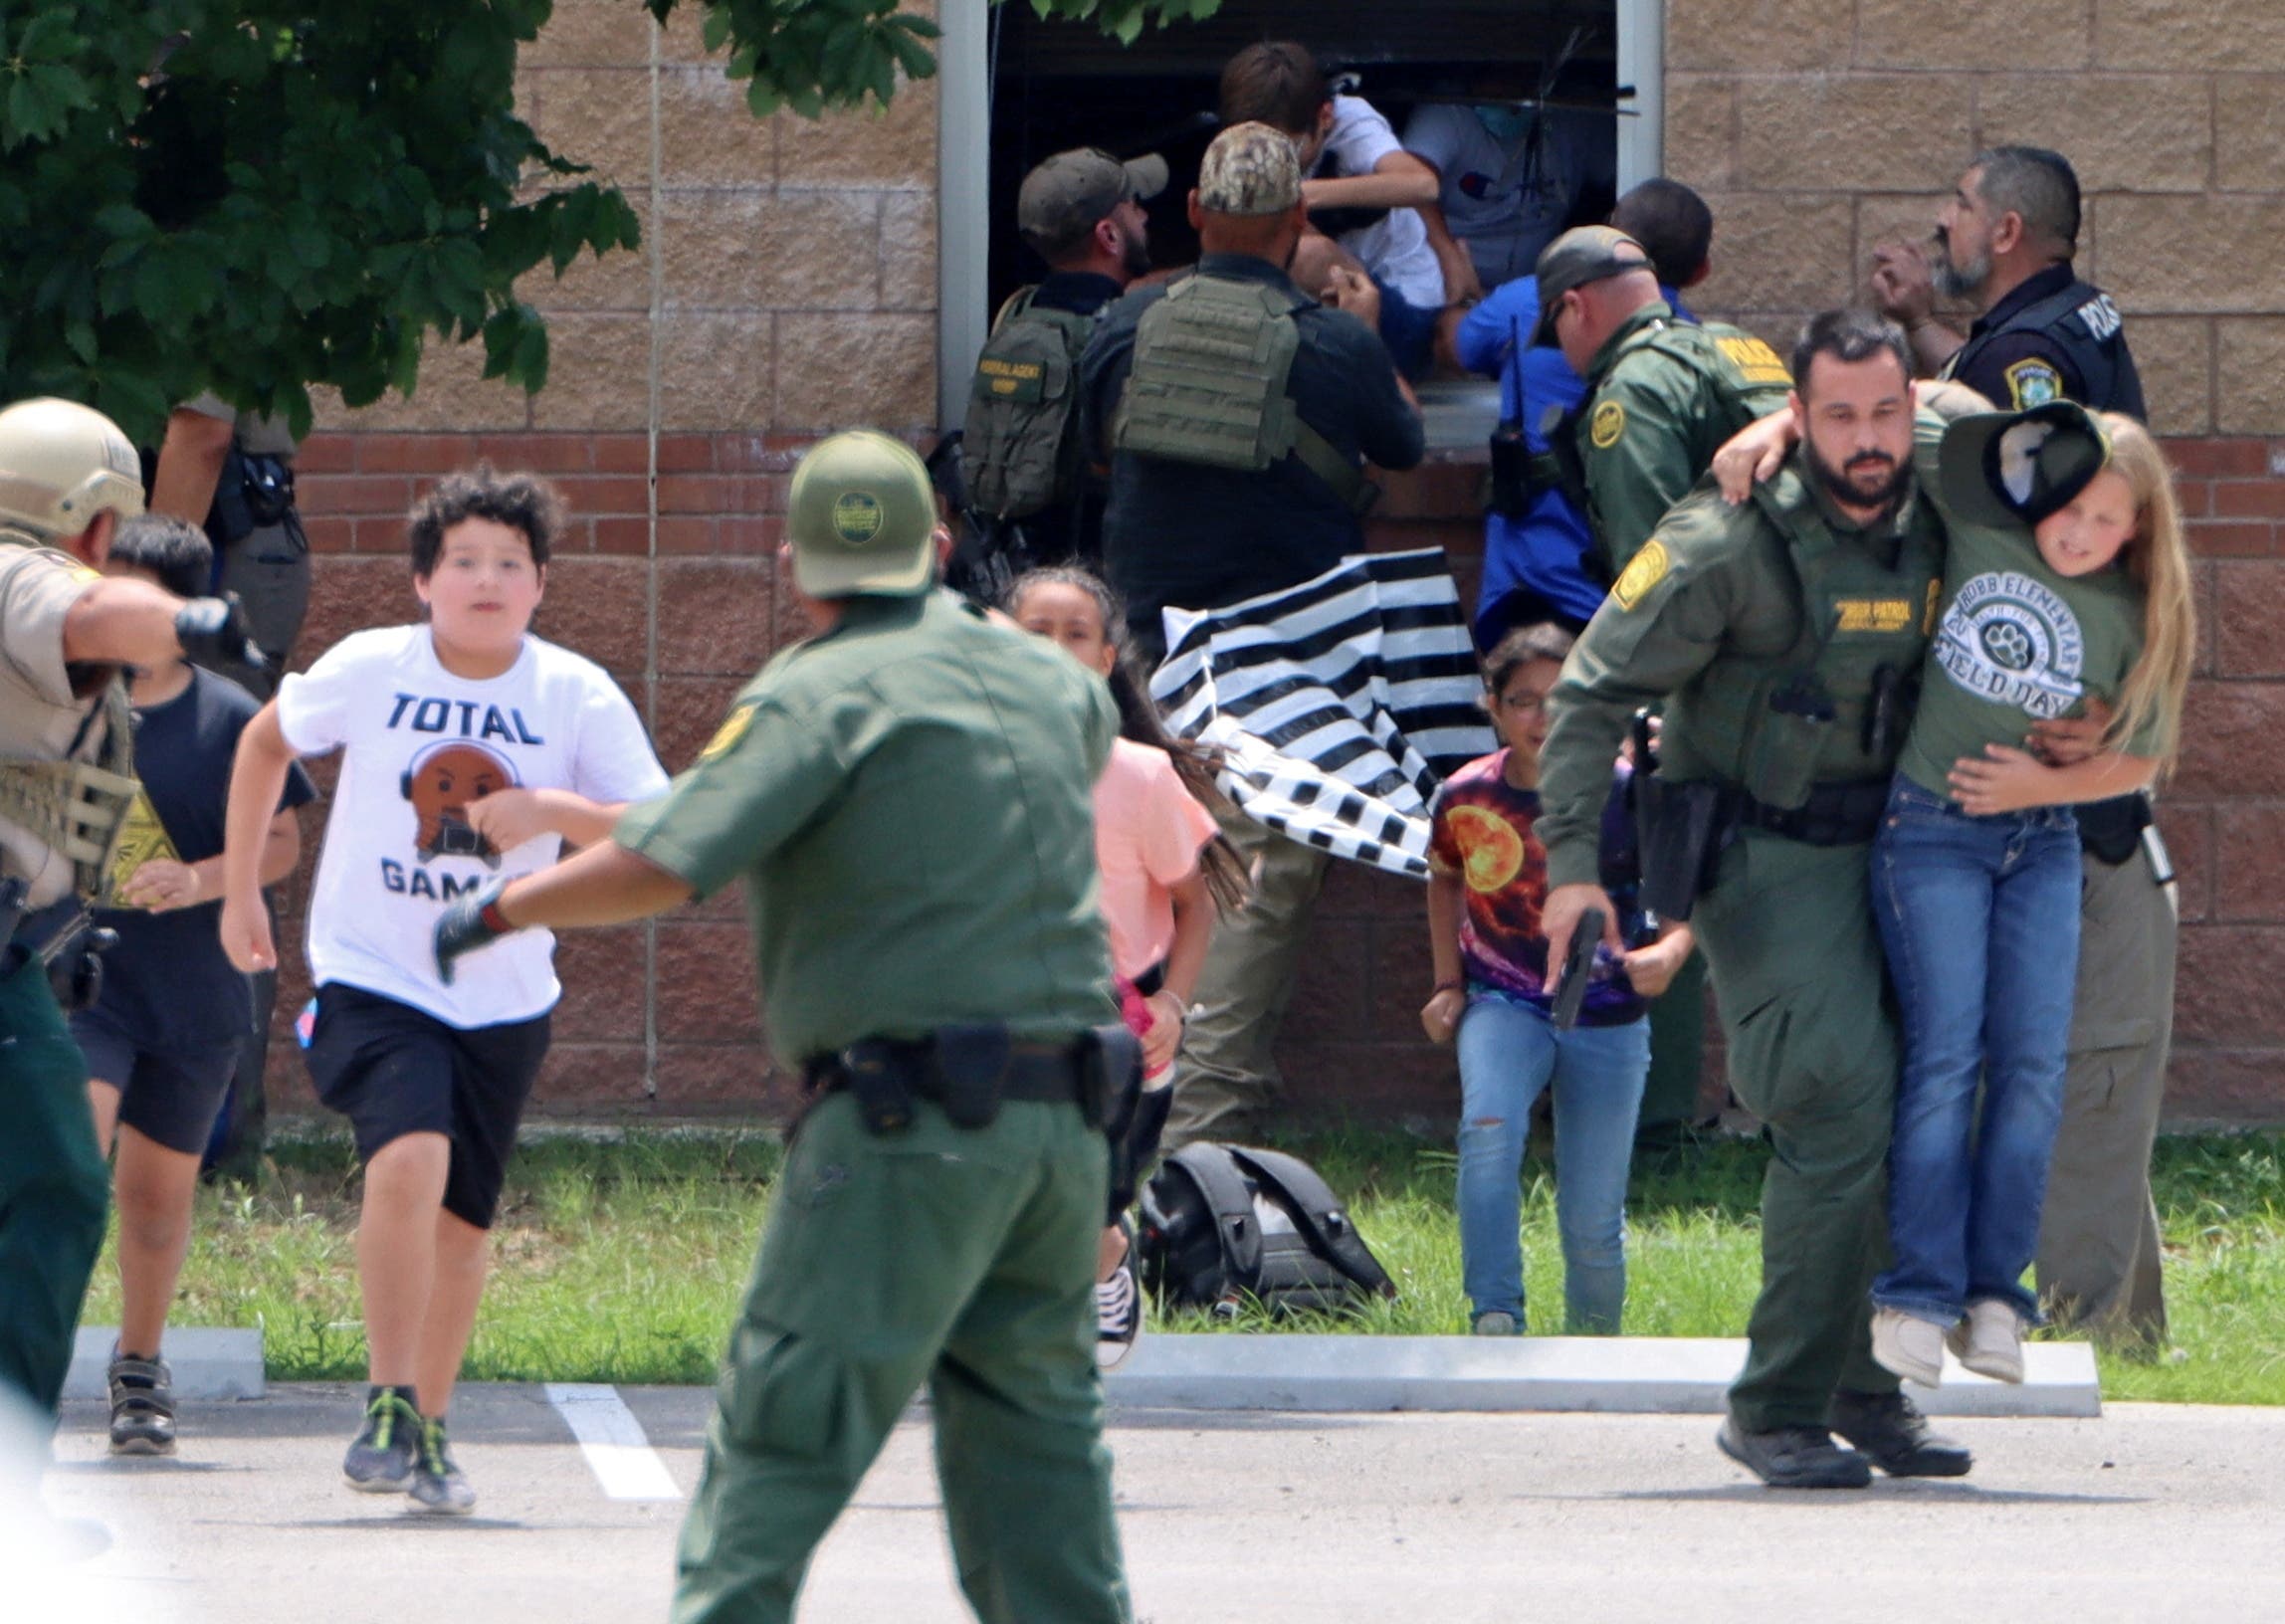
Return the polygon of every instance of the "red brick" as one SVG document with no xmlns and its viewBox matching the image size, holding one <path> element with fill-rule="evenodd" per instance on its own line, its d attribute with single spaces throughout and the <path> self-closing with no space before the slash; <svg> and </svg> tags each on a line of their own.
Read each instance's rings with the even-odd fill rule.
<svg viewBox="0 0 2285 1624">
<path fill-rule="evenodd" d="M 2285 1044 L 2285 1000 L 2277 996 L 2275 966 L 2285 960 L 2285 926 L 2204 924 L 2181 931 L 2175 1032 L 2179 1043 L 2243 1046 Z"/>
<path fill-rule="evenodd" d="M 2285 805 L 2223 805 L 2213 809 L 2213 918 L 2225 922 L 2285 922 Z"/>
<path fill-rule="evenodd" d="M 2185 518 L 2197 518 L 2209 515 L 2213 510 L 2212 493 L 2213 485 L 2210 481 L 2181 479 L 2176 482 L 2177 500 L 2181 512 Z"/>
<path fill-rule="evenodd" d="M 645 434 L 614 434 L 589 436 L 593 469 L 599 473 L 638 474 L 647 476 L 651 472 L 649 439 Z"/>
<path fill-rule="evenodd" d="M 1370 1026 L 1370 927 L 1361 920 L 1323 917 L 1313 920 L 1300 961 L 1296 987 L 1282 1029 L 1291 1041 L 1317 1046 L 1364 1038 Z"/>
<path fill-rule="evenodd" d="M 2185 527 L 2188 545 L 2194 553 L 2206 556 L 2267 556 L 2274 551 L 2273 525 L 2263 521 L 2203 519 L 2189 522 Z"/>
<path fill-rule="evenodd" d="M 297 480 L 299 505 L 306 515 L 339 514 L 374 515 L 400 514 L 410 508 L 414 495 L 414 482 L 403 477 L 330 475 Z"/>
<path fill-rule="evenodd" d="M 783 483 L 773 477 L 756 475 L 662 475 L 658 483 L 658 509 L 663 513 L 766 513 L 783 510 Z"/>
<path fill-rule="evenodd" d="M 740 434 L 726 434 L 716 437 L 715 466 L 721 472 L 790 473 L 802 454 L 815 442 L 816 436 L 795 436 Z"/>
<path fill-rule="evenodd" d="M 650 521 L 645 517 L 633 515 L 607 515 L 589 520 L 592 551 L 623 556 L 645 556 L 649 550 Z"/>
<path fill-rule="evenodd" d="M 1425 914 L 1424 887 L 1415 886 L 1415 902 L 1420 904 L 1419 915 L 1410 921 L 1376 920 L 1371 929 L 1370 1033 L 1376 1040 L 1393 1042 L 1426 1041 L 1418 1016 L 1434 985 L 1433 961 Z"/>
<path fill-rule="evenodd" d="M 564 990 L 552 1025 L 556 1042 L 641 1043 L 645 1032 L 645 1003 L 649 993 L 644 930 L 638 926 L 611 929 L 569 931 L 558 937 L 555 965 Z"/>
<path fill-rule="evenodd" d="M 673 918 L 661 921 L 658 931 L 657 1018 L 661 1041 L 760 1044 L 759 997 L 754 976 L 750 933 L 741 923 L 702 922 Z"/>
<path fill-rule="evenodd" d="M 534 632 L 620 674 L 639 673 L 647 667 L 649 586 L 646 566 L 634 560 L 582 557 L 557 559 L 548 569 L 545 595 L 533 623 Z"/>
<path fill-rule="evenodd" d="M 613 475 L 564 475 L 555 482 L 571 510 L 591 514 L 626 514 L 647 515 L 650 508 L 649 482 L 642 478 Z"/>
<path fill-rule="evenodd" d="M 656 566 L 660 606 L 658 621 L 658 670 L 677 675 L 751 676 L 767 660 L 774 647 L 773 567 L 768 561 L 751 559 L 661 559 Z"/>
<path fill-rule="evenodd" d="M 2171 1056 L 2164 1112 L 2166 1125 L 2179 1129 L 2201 1125 L 2272 1125 L 2285 1114 L 2285 1050 L 2270 1048 L 2203 1048 L 2177 1043 Z"/>
<path fill-rule="evenodd" d="M 2178 804 L 2170 795 L 2160 809 L 2161 830 L 2176 872 L 2180 919 L 2185 924 L 2202 922 L 2215 916 L 2215 808 L 2201 805 Z"/>
<path fill-rule="evenodd" d="M 435 476 L 468 466 L 474 459 L 475 439 L 471 435 L 372 433 L 357 437 L 357 468 L 361 474 L 407 474 Z"/>
<path fill-rule="evenodd" d="M 2264 478 L 2259 480 L 2215 482 L 2211 488 L 2213 513 L 2221 517 L 2285 517 L 2285 481 Z"/>
<path fill-rule="evenodd" d="M 2285 676 L 2285 561 L 2218 563 L 2213 597 L 2216 646 L 2216 674 L 2222 678 Z"/>
<path fill-rule="evenodd" d="M 2258 439 L 2218 439 L 2171 440 L 2165 443 L 2165 451 L 2177 470 L 2191 477 L 2256 478 L 2269 473 L 2269 443 Z"/>
<path fill-rule="evenodd" d="M 402 624 L 415 618 L 418 609 L 405 563 L 400 559 L 329 556 L 312 571 L 311 601 L 298 648 L 313 657 L 355 631 L 378 625 Z"/>
<path fill-rule="evenodd" d="M 657 549 L 660 554 L 711 554 L 719 549 L 718 521 L 710 516 L 686 515 L 663 515 L 656 521 Z"/>
<path fill-rule="evenodd" d="M 2285 749 L 2279 749 L 2279 739 L 2285 739 L 2285 687 L 2256 683 L 2208 681 L 2191 683 L 2184 714 L 2184 746 L 2176 781 L 2177 792 L 2186 799 L 2202 799 L 2285 796 Z"/>
<path fill-rule="evenodd" d="M 1279 1120 L 1327 1126 L 1354 1119 L 1387 1121 L 1408 1119 L 1446 1129 L 1456 1119 L 1459 1095 L 1453 1051 L 1424 1043 L 1306 1043 L 1294 1037 L 1290 1032 L 1278 1048 L 1277 1061 L 1287 1087 L 1278 1104 Z"/>
<path fill-rule="evenodd" d="M 491 434 L 477 436 L 476 454 L 502 471 L 519 471 L 551 475 L 586 472 L 591 464 L 590 437 L 580 434 Z"/>
<path fill-rule="evenodd" d="M 690 766 L 721 724 L 746 679 L 665 677 L 658 683 L 653 719 L 654 748 L 667 769 L 673 773 Z"/>
<path fill-rule="evenodd" d="M 347 552 L 354 548 L 354 520 L 341 516 L 312 516 L 305 519 L 305 528 L 312 550 L 320 553 Z"/>
<path fill-rule="evenodd" d="M 661 474 L 708 473 L 715 469 L 715 436 L 703 434 L 669 434 L 659 436 L 656 449 L 657 469 Z"/>
<path fill-rule="evenodd" d="M 297 447 L 295 465 L 298 477 L 307 475 L 346 473 L 355 469 L 357 436 L 343 433 L 313 434 Z"/>
<path fill-rule="evenodd" d="M 726 516 L 716 520 L 716 548 L 727 554 L 774 557 L 780 544 L 785 538 L 783 515 L 756 516 Z"/>
<path fill-rule="evenodd" d="M 2218 669 L 2218 591 L 2223 569 L 2232 567 L 2216 561 L 2196 560 L 2191 563 L 2192 600 L 2196 616 L 2196 648 L 2192 672 L 2195 677 L 2212 677 Z"/>
<path fill-rule="evenodd" d="M 793 1080 L 775 1071 L 762 1047 L 752 1044 L 662 1043 L 659 1055 L 656 1096 L 661 1106 L 728 1105 L 765 1121 L 790 1121 L 798 1096 Z"/>
<path fill-rule="evenodd" d="M 645 1072 L 645 1050 L 641 1044 L 607 1044 L 572 1042 L 552 1046 L 533 1094 L 531 1111 L 539 1116 L 590 1116 L 600 1107 L 641 1107 L 651 1100 Z"/>
</svg>

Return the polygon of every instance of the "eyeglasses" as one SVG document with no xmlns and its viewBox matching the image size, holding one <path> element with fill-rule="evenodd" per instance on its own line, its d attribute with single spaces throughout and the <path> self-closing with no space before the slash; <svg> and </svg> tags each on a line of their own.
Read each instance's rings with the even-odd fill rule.
<svg viewBox="0 0 2285 1624">
<path fill-rule="evenodd" d="M 1503 696 L 1495 697 L 1495 704 L 1498 709 L 1520 713 L 1531 713 L 1542 712 L 1549 709 L 1552 695 L 1543 694 L 1535 696 L 1512 698 Z"/>
</svg>

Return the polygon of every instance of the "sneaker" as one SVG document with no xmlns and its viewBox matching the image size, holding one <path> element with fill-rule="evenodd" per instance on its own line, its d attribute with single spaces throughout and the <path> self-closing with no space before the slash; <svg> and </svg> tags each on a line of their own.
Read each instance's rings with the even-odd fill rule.
<svg viewBox="0 0 2285 1624">
<path fill-rule="evenodd" d="M 443 1417 L 425 1419 L 422 1425 L 417 1463 L 408 1491 L 414 1511 L 437 1515 L 468 1515 L 475 1509 L 476 1493 L 451 1456 Z"/>
<path fill-rule="evenodd" d="M 1825 1428 L 1791 1425 L 1758 1433 L 1745 1432 L 1733 1417 L 1725 1420 L 1717 1435 L 1718 1448 L 1772 1488 L 1819 1489 L 1857 1489 L 1869 1486 L 1872 1471 L 1864 1456 L 1836 1445 Z"/>
<path fill-rule="evenodd" d="M 1966 1368 L 1995 1380 L 2019 1384 L 2024 1378 L 2024 1359 L 2021 1338 L 2024 1319 L 2012 1304 L 1996 1299 L 1983 1299 L 1971 1304 L 1965 1319 L 1947 1333 L 1947 1341 Z"/>
<path fill-rule="evenodd" d="M 1470 1334 L 1478 1336 L 1514 1336 L 1522 1334 L 1523 1326 L 1517 1316 L 1506 1311 L 1485 1311 L 1475 1317 L 1470 1326 Z"/>
<path fill-rule="evenodd" d="M 1946 1327 L 1891 1308 L 1876 1308 L 1871 1319 L 1871 1354 L 1878 1363 L 1901 1377 L 1933 1389 L 1941 1383 Z"/>
<path fill-rule="evenodd" d="M 113 1455 L 173 1455 L 176 1449 L 175 1418 L 169 1367 L 161 1360 L 119 1355 L 115 1350 L 107 1369 L 110 1408 L 109 1447 Z"/>
<path fill-rule="evenodd" d="M 1128 1356 L 1141 1334 L 1142 1315 L 1141 1297 L 1131 1262 L 1122 1262 L 1109 1279 L 1095 1286 L 1098 1322 L 1096 1353 L 1099 1369 L 1114 1369 Z"/>
<path fill-rule="evenodd" d="M 1828 1427 L 1891 1477 L 1956 1477 L 1968 1475 L 1973 1462 L 1969 1449 L 1935 1433 L 1911 1399 L 1902 1392 L 1878 1393 L 1844 1390 L 1835 1392 L 1827 1411 Z"/>
<path fill-rule="evenodd" d="M 379 1386 L 371 1389 L 363 1426 L 343 1458 L 343 1477 L 349 1488 L 368 1493 L 402 1493 L 411 1486 L 422 1435 L 422 1420 L 412 1399 L 411 1387 Z"/>
</svg>

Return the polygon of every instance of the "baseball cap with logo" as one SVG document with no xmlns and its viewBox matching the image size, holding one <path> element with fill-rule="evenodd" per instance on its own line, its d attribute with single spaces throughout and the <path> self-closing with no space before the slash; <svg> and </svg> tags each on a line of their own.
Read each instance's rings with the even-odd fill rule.
<svg viewBox="0 0 2285 1624">
<path fill-rule="evenodd" d="M 828 437 L 805 455 L 794 470 L 789 493 L 787 525 L 797 586 L 814 599 L 859 595 L 914 596 L 930 589 L 935 572 L 934 533 L 936 517 L 933 486 L 921 458 L 906 444 L 874 431 L 851 431 Z"/>
<path fill-rule="evenodd" d="M 1940 460 L 1941 492 L 1947 504 L 1958 516 L 1970 522 L 2009 526 L 2037 523 L 2070 504 L 2108 464 L 2111 447 L 2099 420 L 2076 403 L 2056 400 L 2016 413 L 1983 413 L 1955 419 L 1944 432 Z"/>
<path fill-rule="evenodd" d="M 1098 148 L 1080 148 L 1057 153 L 1033 168 L 1020 185 L 1017 210 L 1018 229 L 1037 248 L 1049 251 L 1074 241 L 1111 213 L 1121 202 L 1153 198 L 1165 188 L 1170 174 L 1165 159 L 1153 152 L 1123 162 Z"/>
<path fill-rule="evenodd" d="M 1653 270 L 1647 252 L 1634 238 L 1610 226 L 1582 226 L 1564 232 L 1548 245 L 1537 262 L 1536 273 L 1541 312 L 1532 342 L 1537 346 L 1555 343 L 1554 314 L 1563 295 L 1596 282 L 1640 270 Z"/>
<path fill-rule="evenodd" d="M 1201 163 L 1198 185 L 1199 207 L 1215 213 L 1242 216 L 1263 216 L 1291 210 L 1301 198 L 1298 152 L 1290 135 L 1263 122 L 1242 122 L 1223 129 L 1208 146 Z"/>
</svg>

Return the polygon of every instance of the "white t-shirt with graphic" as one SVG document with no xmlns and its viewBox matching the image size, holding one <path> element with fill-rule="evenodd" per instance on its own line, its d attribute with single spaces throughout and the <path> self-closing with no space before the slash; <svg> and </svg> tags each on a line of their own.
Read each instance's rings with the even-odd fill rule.
<svg viewBox="0 0 2285 1624">
<path fill-rule="evenodd" d="M 1395 207 L 1372 225 L 1341 234 L 1337 240 L 1377 279 L 1390 285 L 1418 309 L 1440 309 L 1446 302 L 1442 272 L 1418 210 Z M 1319 178 L 1363 176 L 1372 173 L 1382 157 L 1404 149 L 1386 118 L 1361 98 L 1337 94 L 1332 100 L 1335 117 L 1316 171 Z"/>
<path fill-rule="evenodd" d="M 287 744 L 303 756 L 344 752 L 309 912 L 308 950 L 313 983 L 339 982 L 405 1002 L 462 1029 L 534 1018 L 555 1005 L 560 989 L 552 968 L 552 933 L 538 928 L 519 932 L 461 959 L 449 988 L 436 975 L 432 930 L 445 904 L 495 879 L 532 873 L 557 861 L 561 838 L 543 834 L 502 854 L 477 835 L 462 815 L 469 801 L 507 787 L 565 789 L 606 805 L 662 794 L 669 783 L 632 705 L 606 672 L 581 656 L 529 635 L 511 670 L 486 682 L 454 677 L 439 664 L 425 624 L 354 633 L 323 655 L 307 674 L 286 676 L 276 701 Z"/>
</svg>

